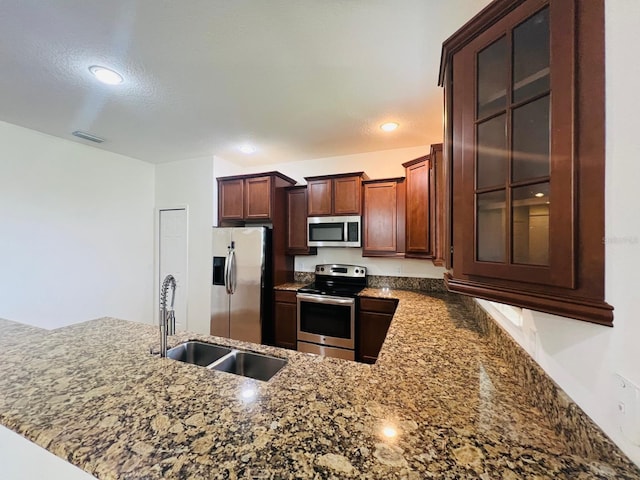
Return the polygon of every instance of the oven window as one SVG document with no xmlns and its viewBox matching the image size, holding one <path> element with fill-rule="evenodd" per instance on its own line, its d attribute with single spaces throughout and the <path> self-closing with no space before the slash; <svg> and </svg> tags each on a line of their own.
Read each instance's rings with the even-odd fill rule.
<svg viewBox="0 0 640 480">
<path fill-rule="evenodd" d="M 344 223 L 341 222 L 337 223 L 309 224 L 309 240 L 314 241 L 344 241 Z"/>
<path fill-rule="evenodd" d="M 351 306 L 347 305 L 332 305 L 303 301 L 300 305 L 300 330 L 308 333 L 345 339 L 350 339 L 351 333 Z"/>
</svg>

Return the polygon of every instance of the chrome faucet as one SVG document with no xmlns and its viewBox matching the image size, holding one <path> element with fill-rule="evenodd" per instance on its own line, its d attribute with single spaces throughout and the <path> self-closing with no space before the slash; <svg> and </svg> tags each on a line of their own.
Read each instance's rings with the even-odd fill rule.
<svg viewBox="0 0 640 480">
<path fill-rule="evenodd" d="M 160 357 L 167 357 L 167 336 L 175 334 L 175 316 L 173 307 L 174 307 L 176 284 L 175 278 L 171 275 L 167 275 L 162 283 L 160 295 L 160 310 L 159 314 L 160 328 Z M 169 287 L 172 291 L 172 294 L 169 308 L 167 308 L 167 297 Z"/>
</svg>

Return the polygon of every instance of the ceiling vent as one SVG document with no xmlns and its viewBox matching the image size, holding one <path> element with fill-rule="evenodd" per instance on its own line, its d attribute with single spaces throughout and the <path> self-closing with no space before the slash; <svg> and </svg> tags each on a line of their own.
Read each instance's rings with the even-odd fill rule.
<svg viewBox="0 0 640 480">
<path fill-rule="evenodd" d="M 104 139 L 83 131 L 76 131 L 72 132 L 72 135 L 90 141 L 97 143 L 103 143 Z"/>
</svg>

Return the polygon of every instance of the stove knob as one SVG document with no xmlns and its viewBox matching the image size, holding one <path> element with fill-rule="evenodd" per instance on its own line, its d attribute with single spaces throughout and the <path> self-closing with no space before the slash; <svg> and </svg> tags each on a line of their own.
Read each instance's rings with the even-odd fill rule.
<svg viewBox="0 0 640 480">
<path fill-rule="evenodd" d="M 320 269 L 323 273 L 324 271 L 324 267 L 321 267 Z"/>
</svg>

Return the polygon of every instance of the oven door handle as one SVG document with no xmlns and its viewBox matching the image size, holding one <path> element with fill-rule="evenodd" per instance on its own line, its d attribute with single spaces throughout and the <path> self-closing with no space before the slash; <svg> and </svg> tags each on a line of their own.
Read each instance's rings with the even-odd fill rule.
<svg viewBox="0 0 640 480">
<path fill-rule="evenodd" d="M 323 303 L 333 305 L 352 305 L 356 302 L 354 298 L 337 297 L 333 296 L 310 294 L 296 294 L 297 299 L 304 301 L 305 300 L 312 302 L 319 303 Z"/>
</svg>

